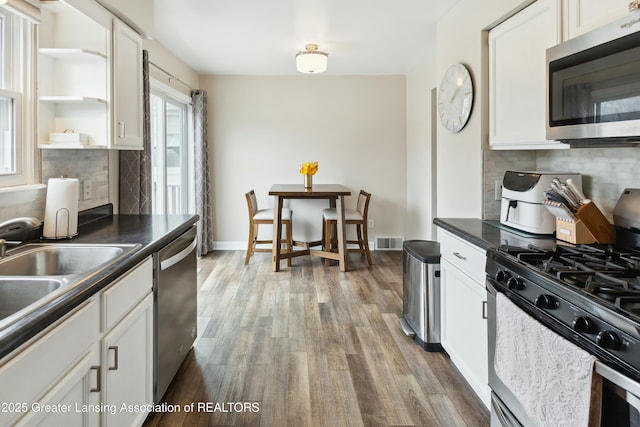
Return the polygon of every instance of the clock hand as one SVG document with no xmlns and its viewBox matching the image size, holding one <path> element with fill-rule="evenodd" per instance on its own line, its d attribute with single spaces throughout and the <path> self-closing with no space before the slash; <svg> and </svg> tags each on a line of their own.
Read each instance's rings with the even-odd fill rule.
<svg viewBox="0 0 640 427">
<path fill-rule="evenodd" d="M 454 91 L 449 102 L 453 102 L 455 98 L 461 87 L 462 86 L 457 86 Z"/>
</svg>

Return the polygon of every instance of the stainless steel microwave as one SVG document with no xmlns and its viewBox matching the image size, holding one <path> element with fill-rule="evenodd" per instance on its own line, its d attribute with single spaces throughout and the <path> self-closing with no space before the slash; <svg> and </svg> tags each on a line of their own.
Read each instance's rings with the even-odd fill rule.
<svg viewBox="0 0 640 427">
<path fill-rule="evenodd" d="M 574 145 L 610 145 L 630 143 L 640 143 L 640 11 L 635 11 L 620 20 L 550 48 L 546 50 L 547 70 L 547 120 L 546 139 L 557 140 Z"/>
</svg>

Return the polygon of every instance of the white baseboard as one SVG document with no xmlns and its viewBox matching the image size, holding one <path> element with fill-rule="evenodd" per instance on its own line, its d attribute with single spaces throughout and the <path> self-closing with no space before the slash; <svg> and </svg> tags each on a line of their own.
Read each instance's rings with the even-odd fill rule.
<svg viewBox="0 0 640 427">
<path fill-rule="evenodd" d="M 247 242 L 245 241 L 239 242 L 241 241 L 214 241 L 214 250 L 247 250 Z"/>
</svg>

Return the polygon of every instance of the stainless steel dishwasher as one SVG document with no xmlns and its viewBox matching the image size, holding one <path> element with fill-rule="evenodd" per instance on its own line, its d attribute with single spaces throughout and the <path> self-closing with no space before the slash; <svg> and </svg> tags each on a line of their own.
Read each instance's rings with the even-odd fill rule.
<svg viewBox="0 0 640 427">
<path fill-rule="evenodd" d="M 155 325 L 154 374 L 154 402 L 159 402 L 163 396 L 191 347 L 197 334 L 197 290 L 196 227 L 194 226 L 162 249 L 154 254 L 154 294 L 155 300 L 154 321 Z"/>
</svg>

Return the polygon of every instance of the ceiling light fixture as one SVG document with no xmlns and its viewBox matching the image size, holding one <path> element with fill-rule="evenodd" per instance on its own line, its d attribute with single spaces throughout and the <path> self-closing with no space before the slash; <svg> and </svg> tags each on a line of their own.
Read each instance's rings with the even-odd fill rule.
<svg viewBox="0 0 640 427">
<path fill-rule="evenodd" d="M 296 61 L 297 71 L 304 73 L 320 73 L 327 70 L 328 53 L 318 51 L 318 45 L 314 44 L 307 44 L 305 47 L 305 51 L 301 51 L 296 54 Z"/>
</svg>

